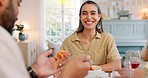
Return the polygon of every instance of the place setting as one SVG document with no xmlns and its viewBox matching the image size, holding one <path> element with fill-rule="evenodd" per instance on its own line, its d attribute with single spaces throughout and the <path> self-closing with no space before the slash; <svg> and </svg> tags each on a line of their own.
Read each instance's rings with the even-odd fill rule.
<svg viewBox="0 0 148 78">
<path fill-rule="evenodd" d="M 116 71 L 112 70 L 114 71 L 108 72 L 102 71 L 102 68 L 100 66 L 92 65 L 89 71 L 88 70 L 88 75 L 84 78 L 113 78 L 115 76 L 120 76 L 120 74 Z"/>
</svg>

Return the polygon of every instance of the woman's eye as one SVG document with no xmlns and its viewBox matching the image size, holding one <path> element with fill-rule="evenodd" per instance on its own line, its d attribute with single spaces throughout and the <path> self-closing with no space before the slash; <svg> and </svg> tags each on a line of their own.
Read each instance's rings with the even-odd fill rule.
<svg viewBox="0 0 148 78">
<path fill-rule="evenodd" d="M 88 13 L 82 13 L 82 15 L 86 15 Z"/>
<path fill-rule="evenodd" d="M 91 13 L 91 15 L 95 15 L 97 13 Z"/>
</svg>

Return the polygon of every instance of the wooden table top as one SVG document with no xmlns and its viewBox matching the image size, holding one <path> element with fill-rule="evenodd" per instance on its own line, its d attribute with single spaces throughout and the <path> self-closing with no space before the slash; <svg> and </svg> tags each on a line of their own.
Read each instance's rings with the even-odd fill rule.
<svg viewBox="0 0 148 78">
<path fill-rule="evenodd" d="M 118 72 L 120 75 L 120 77 L 114 77 L 117 78 L 129 78 L 131 77 L 129 76 L 131 75 L 129 74 L 132 74 L 132 69 L 130 73 L 130 71 L 130 70 L 126 68 L 123 68 L 119 71 Z M 134 75 L 134 77 L 132 77 L 130 78 L 139 78 L 143 78 L 144 72 L 144 70 L 142 69 L 136 69 Z M 109 75 L 110 78 L 111 76 L 110 72 L 111 73 L 113 72 L 111 72 L 107 71 L 109 72 L 105 72 L 110 74 Z"/>
<path fill-rule="evenodd" d="M 144 70 L 142 69 L 135 69 L 134 72 L 134 77 L 132 78 L 143 78 L 144 72 Z M 118 72 L 121 76 L 124 75 L 129 75 L 131 73 L 127 71 L 129 71 L 129 69 L 123 68 L 119 71 Z M 132 71 L 132 70 L 131 69 L 131 71 Z"/>
</svg>

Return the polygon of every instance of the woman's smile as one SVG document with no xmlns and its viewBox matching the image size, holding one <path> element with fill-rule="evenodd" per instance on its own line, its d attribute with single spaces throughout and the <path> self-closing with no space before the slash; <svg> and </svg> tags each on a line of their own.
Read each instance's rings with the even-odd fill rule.
<svg viewBox="0 0 148 78">
<path fill-rule="evenodd" d="M 93 24 L 95 22 L 93 21 L 85 21 L 85 24 L 89 26 Z"/>
</svg>

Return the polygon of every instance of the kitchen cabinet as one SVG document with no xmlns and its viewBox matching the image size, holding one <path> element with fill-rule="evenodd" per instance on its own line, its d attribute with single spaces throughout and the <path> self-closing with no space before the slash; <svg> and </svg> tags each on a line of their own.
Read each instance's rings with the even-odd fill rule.
<svg viewBox="0 0 148 78">
<path fill-rule="evenodd" d="M 126 54 L 124 53 L 128 50 L 141 50 L 146 43 L 148 36 L 148 20 L 103 20 L 103 22 L 104 32 L 108 32 L 110 33 L 114 36 L 117 47 L 121 55 L 122 54 Z"/>
</svg>

